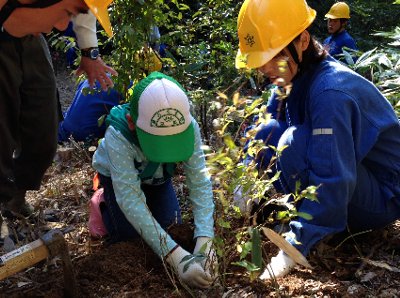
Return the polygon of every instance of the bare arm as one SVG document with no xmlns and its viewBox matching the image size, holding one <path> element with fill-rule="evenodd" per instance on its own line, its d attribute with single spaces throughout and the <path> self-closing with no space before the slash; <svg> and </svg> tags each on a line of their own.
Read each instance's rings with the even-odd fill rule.
<svg viewBox="0 0 400 298">
<path fill-rule="evenodd" d="M 106 90 L 113 87 L 113 82 L 107 74 L 116 75 L 118 74 L 115 70 L 104 63 L 100 56 L 95 60 L 93 60 L 87 57 L 81 57 L 81 61 L 76 73 L 78 75 L 85 73 L 88 78 L 89 84 L 93 87 L 96 80 L 99 82 L 103 90 Z M 74 27 L 73 28 L 77 38 L 77 42 L 80 49 L 83 49 L 93 47 L 97 47 L 98 45 L 96 33 L 96 19 L 94 15 L 90 12 L 84 15 L 81 14 L 73 18 Z"/>
</svg>

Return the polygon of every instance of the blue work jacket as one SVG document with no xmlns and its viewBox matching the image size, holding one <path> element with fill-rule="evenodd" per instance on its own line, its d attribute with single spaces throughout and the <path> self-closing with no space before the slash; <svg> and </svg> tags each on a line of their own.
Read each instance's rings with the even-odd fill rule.
<svg viewBox="0 0 400 298">
<path fill-rule="evenodd" d="M 348 207 L 355 190 L 357 179 L 357 169 L 361 164 L 378 180 L 380 188 L 380 200 L 400 200 L 400 123 L 390 103 L 372 83 L 329 56 L 294 80 L 291 93 L 287 99 L 285 113 L 279 116 L 281 121 L 285 121 L 289 127 L 295 125 L 308 125 L 311 133 L 309 140 L 304 140 L 304 146 L 307 146 L 305 159 L 307 164 L 307 176 L 308 184 L 318 186 L 318 202 L 303 202 L 298 210 L 313 215 L 313 220 L 297 218 L 290 223 L 291 231 L 288 240 L 306 256 L 314 244 L 329 234 L 340 232 L 346 230 Z M 278 98 L 273 94 L 268 103 L 268 109 L 274 119 L 278 117 L 276 110 Z M 326 134 L 312 133 L 326 128 L 330 133 Z"/>
<path fill-rule="evenodd" d="M 356 44 L 354 40 L 346 30 L 345 30 L 341 32 L 340 33 L 331 35 L 323 41 L 324 46 L 326 46 L 328 51 L 330 55 L 336 57 L 334 58 L 339 58 L 336 56 L 343 53 L 342 48 L 345 47 L 355 50 L 357 50 L 357 48 Z"/>
</svg>

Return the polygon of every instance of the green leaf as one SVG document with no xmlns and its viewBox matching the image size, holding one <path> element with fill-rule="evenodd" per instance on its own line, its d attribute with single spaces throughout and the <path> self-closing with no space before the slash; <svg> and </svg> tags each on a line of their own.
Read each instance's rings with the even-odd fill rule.
<svg viewBox="0 0 400 298">
<path fill-rule="evenodd" d="M 105 121 L 105 120 L 107 116 L 107 114 L 103 114 L 105 115 L 100 116 L 97 121 L 98 127 L 101 127 Z"/>
<path fill-rule="evenodd" d="M 218 225 L 221 227 L 230 229 L 231 227 L 231 226 L 230 222 L 226 221 L 221 218 L 218 218 L 217 221 Z"/>
<path fill-rule="evenodd" d="M 237 246 L 237 250 L 240 254 L 240 258 L 241 260 L 245 258 L 251 251 L 252 246 L 252 242 L 250 241 L 249 241 Z"/>
<path fill-rule="evenodd" d="M 278 220 L 288 219 L 286 218 L 288 218 L 290 213 L 288 212 L 290 211 L 278 211 L 276 216 Z"/>
<path fill-rule="evenodd" d="M 379 64 L 387 66 L 389 68 L 393 68 L 393 66 L 391 62 L 388 57 L 384 54 L 381 54 L 378 60 L 378 62 Z"/>
<path fill-rule="evenodd" d="M 225 135 L 224 138 L 224 142 L 226 146 L 230 149 L 235 149 L 236 147 L 236 146 L 231 136 L 229 135 Z"/>
<path fill-rule="evenodd" d="M 343 49 L 343 51 L 342 49 L 345 60 L 348 65 L 354 65 L 354 63 L 353 56 L 347 51 Z"/>
<path fill-rule="evenodd" d="M 207 257 L 203 254 L 199 253 L 198 254 L 194 254 L 185 256 L 180 262 L 181 263 L 182 263 L 186 262 L 183 268 L 183 272 L 186 272 L 191 265 L 195 263 L 200 263 Z"/>
<path fill-rule="evenodd" d="M 259 229 L 255 228 L 253 228 L 252 231 L 252 262 L 257 268 L 261 268 L 262 264 L 262 247 L 260 233 Z"/>
<path fill-rule="evenodd" d="M 197 71 L 201 69 L 206 65 L 208 64 L 206 62 L 202 62 L 200 63 L 193 63 L 185 66 L 184 69 L 185 71 L 190 73 L 193 72 Z"/>
<path fill-rule="evenodd" d="M 180 64 L 176 59 L 172 53 L 166 49 L 165 48 L 166 57 L 172 60 L 175 64 L 177 66 Z"/>
<path fill-rule="evenodd" d="M 194 260 L 194 255 L 188 255 L 184 257 L 183 257 L 180 262 L 181 263 L 192 260 L 193 258 Z"/>
<path fill-rule="evenodd" d="M 252 272 L 259 271 L 261 268 L 258 267 L 254 264 L 246 260 L 242 260 L 244 261 L 234 262 L 233 261 L 232 265 L 236 265 L 242 267 L 244 267 L 247 271 Z"/>
<path fill-rule="evenodd" d="M 296 212 L 296 215 L 299 217 L 303 218 L 307 220 L 312 220 L 313 218 L 313 216 L 307 213 L 301 212 Z"/>
</svg>

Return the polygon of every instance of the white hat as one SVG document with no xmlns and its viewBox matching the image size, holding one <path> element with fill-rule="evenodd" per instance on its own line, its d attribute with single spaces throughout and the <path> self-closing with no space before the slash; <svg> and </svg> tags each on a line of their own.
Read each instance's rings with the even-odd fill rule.
<svg viewBox="0 0 400 298">
<path fill-rule="evenodd" d="M 159 162 L 174 162 L 183 161 L 189 159 L 194 150 L 194 131 L 188 98 L 182 86 L 172 78 L 159 72 L 153 72 L 149 76 L 142 80 L 135 86 L 131 100 L 131 116 L 136 126 L 136 130 L 140 146 L 144 154 L 150 161 Z"/>
</svg>

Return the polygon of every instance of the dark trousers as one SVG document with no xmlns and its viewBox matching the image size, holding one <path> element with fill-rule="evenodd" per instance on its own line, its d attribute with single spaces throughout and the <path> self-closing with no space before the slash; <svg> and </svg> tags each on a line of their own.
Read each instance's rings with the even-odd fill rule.
<svg viewBox="0 0 400 298">
<path fill-rule="evenodd" d="M 142 184 L 142 189 L 146 198 L 146 203 L 153 216 L 165 231 L 172 223 L 182 223 L 180 209 L 176 194 L 173 188 L 171 178 L 164 183 L 160 185 L 150 185 Z M 103 221 L 108 233 L 110 243 L 135 239 L 140 236 L 133 226 L 126 218 L 119 206 L 116 200 L 111 178 L 99 174 L 101 184 L 104 188 L 104 197 L 105 203 L 100 205 Z"/>
<path fill-rule="evenodd" d="M 52 162 L 57 146 L 57 123 L 58 119 L 56 89 L 56 83 L 49 52 L 43 36 L 28 36 L 23 38 L 6 40 L 0 40 L 0 203 L 12 197 L 16 190 L 34 190 L 39 189 L 42 178 L 46 170 Z"/>
</svg>

